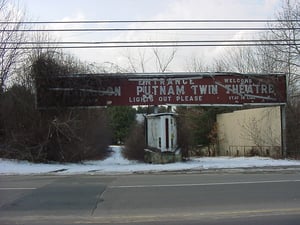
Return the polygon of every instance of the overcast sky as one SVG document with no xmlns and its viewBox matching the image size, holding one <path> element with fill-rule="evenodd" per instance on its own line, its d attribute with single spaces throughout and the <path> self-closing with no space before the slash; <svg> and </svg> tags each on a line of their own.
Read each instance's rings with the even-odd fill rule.
<svg viewBox="0 0 300 225">
<path fill-rule="evenodd" d="M 207 19 L 273 19 L 276 11 L 280 8 L 282 0 L 42 0 L 19 0 L 20 4 L 25 8 L 27 18 L 36 21 L 55 21 L 78 20 L 144 20 L 167 19 L 192 19 L 196 20 Z M 248 38 L 254 33 L 241 32 L 221 33 L 177 32 L 169 31 L 167 32 L 110 32 L 94 34 L 90 32 L 82 33 L 66 33 L 52 34 L 58 37 L 62 41 L 97 41 L 120 40 L 183 40 L 226 39 L 240 37 Z M 100 63 L 108 61 L 116 63 L 125 67 L 126 61 L 126 56 L 130 55 L 133 58 L 137 58 L 136 52 L 146 54 L 149 59 L 153 56 L 152 49 L 82 49 L 80 50 L 67 50 L 73 53 L 82 60 Z M 210 59 L 219 55 L 221 47 L 199 48 L 179 48 L 176 53 L 176 59 L 171 65 L 170 70 L 184 70 L 186 60 L 192 56 Z M 160 49 L 160 54 L 166 57 L 171 49 Z M 144 25 L 127 24 L 126 26 L 134 27 L 139 26 L 152 26 L 143 24 Z M 59 25 L 51 25 L 57 29 Z M 59 28 L 66 27 L 66 25 L 60 25 Z M 227 26 L 222 23 L 217 26 Z M 84 25 L 76 25 L 80 28 Z"/>
</svg>

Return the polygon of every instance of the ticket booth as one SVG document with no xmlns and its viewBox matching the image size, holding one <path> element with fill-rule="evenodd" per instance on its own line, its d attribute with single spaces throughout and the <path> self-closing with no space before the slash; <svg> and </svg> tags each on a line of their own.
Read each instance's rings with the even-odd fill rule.
<svg viewBox="0 0 300 225">
<path fill-rule="evenodd" d="M 147 155 L 152 159 L 146 161 L 164 162 L 168 162 L 175 161 L 174 157 L 177 153 L 178 149 L 177 140 L 177 129 L 176 118 L 174 113 L 157 113 L 153 114 L 146 115 L 146 144 L 148 148 L 146 150 Z"/>
</svg>

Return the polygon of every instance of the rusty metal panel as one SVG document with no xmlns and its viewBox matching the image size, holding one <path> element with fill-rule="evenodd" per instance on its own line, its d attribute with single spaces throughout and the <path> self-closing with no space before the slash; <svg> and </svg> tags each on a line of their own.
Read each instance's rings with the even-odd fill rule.
<svg viewBox="0 0 300 225">
<path fill-rule="evenodd" d="M 241 74 L 219 73 L 171 73 L 167 74 L 161 73 L 156 73 L 152 74 L 97 74 L 62 76 L 54 76 L 36 79 L 37 103 L 38 108 L 44 108 L 61 106 L 66 107 L 83 107 L 115 105 L 162 105 L 166 104 L 179 105 L 231 105 L 254 104 L 284 104 L 286 101 L 286 77 L 282 74 Z"/>
</svg>

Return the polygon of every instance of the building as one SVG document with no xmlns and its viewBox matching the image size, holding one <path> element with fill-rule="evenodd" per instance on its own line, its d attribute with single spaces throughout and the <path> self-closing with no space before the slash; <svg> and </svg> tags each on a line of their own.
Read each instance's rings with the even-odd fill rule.
<svg viewBox="0 0 300 225">
<path fill-rule="evenodd" d="M 151 163 L 169 163 L 179 161 L 181 161 L 182 156 L 177 144 L 177 129 L 176 118 L 174 113 L 155 113 L 146 115 L 146 143 L 147 147 L 145 150 L 145 161 Z"/>
<path fill-rule="evenodd" d="M 147 145 L 148 147 L 157 149 L 161 151 L 162 152 L 174 152 L 177 148 L 177 129 L 175 115 L 174 113 L 158 113 L 154 114 L 150 114 L 146 116 L 147 120 Z"/>
<path fill-rule="evenodd" d="M 282 154 L 281 116 L 280 106 L 275 107 L 268 107 L 251 109 L 235 111 L 231 113 L 225 113 L 217 116 L 218 136 L 218 144 L 219 154 L 223 156 L 253 156 L 258 155 L 263 156 L 280 157 Z"/>
</svg>

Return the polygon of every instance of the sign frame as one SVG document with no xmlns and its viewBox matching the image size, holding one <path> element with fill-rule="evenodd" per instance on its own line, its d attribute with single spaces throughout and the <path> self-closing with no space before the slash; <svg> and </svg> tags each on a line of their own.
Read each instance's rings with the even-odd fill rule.
<svg viewBox="0 0 300 225">
<path fill-rule="evenodd" d="M 287 100 L 286 79 L 286 74 L 251 74 L 229 73 L 105 73 L 101 74 L 79 74 L 60 76 L 36 77 L 36 103 L 38 109 L 43 109 L 59 107 L 85 108 L 86 107 L 103 107 L 117 105 L 125 105 L 129 106 L 144 105 L 156 105 L 225 106 L 262 105 L 285 105 Z"/>
</svg>

